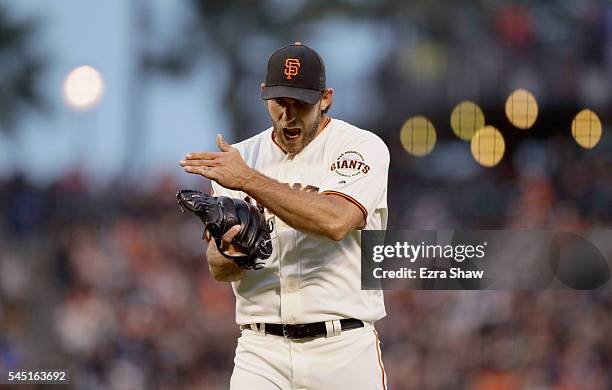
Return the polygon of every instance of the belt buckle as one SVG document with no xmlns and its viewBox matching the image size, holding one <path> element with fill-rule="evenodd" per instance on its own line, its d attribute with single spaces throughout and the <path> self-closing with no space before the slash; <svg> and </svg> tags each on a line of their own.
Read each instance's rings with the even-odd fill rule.
<svg viewBox="0 0 612 390">
<path fill-rule="evenodd" d="M 282 330 L 284 338 L 293 339 L 299 339 L 307 337 L 307 324 L 283 324 Z"/>
</svg>

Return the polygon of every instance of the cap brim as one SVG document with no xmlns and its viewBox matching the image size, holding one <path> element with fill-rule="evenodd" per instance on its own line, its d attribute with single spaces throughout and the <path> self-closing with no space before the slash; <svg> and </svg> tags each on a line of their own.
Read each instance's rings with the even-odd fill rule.
<svg viewBox="0 0 612 390">
<path fill-rule="evenodd" d="M 309 104 L 315 104 L 321 99 L 322 95 L 322 91 L 285 86 L 272 86 L 268 87 L 263 87 L 261 95 L 262 99 L 267 100 L 277 98 L 291 98 L 299 100 Z"/>
</svg>

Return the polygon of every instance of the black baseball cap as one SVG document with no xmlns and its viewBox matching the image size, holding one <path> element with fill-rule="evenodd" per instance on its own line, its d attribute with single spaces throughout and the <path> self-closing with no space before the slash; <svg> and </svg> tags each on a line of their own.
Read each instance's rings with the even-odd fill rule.
<svg viewBox="0 0 612 390">
<path fill-rule="evenodd" d="M 314 104 L 321 99 L 326 84 L 325 69 L 323 61 L 317 52 L 299 42 L 282 47 L 274 52 L 268 61 L 266 81 L 261 93 L 262 99 L 266 100 L 283 97 L 296 99 L 310 104 Z"/>
</svg>

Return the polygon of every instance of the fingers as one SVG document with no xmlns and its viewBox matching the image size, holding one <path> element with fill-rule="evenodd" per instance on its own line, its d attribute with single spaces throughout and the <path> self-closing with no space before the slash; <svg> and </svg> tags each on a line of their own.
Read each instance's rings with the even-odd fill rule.
<svg viewBox="0 0 612 390">
<path fill-rule="evenodd" d="M 210 243 L 212 238 L 211 233 L 207 230 L 209 229 L 205 229 L 203 235 L 203 239 Z"/>
<path fill-rule="evenodd" d="M 214 160 L 219 158 L 223 156 L 227 152 L 234 150 L 232 146 L 226 143 L 221 134 L 218 134 L 216 138 L 216 142 L 221 152 L 210 152 L 206 151 L 200 152 L 192 152 L 187 154 L 183 160 L 179 161 L 181 166 L 190 165 L 200 166 L 204 164 L 200 163 L 190 163 L 191 161 L 208 160 Z"/>
<path fill-rule="evenodd" d="M 240 225 L 236 225 L 231 228 L 222 236 L 221 243 L 221 250 L 227 250 L 231 244 L 232 241 L 240 231 L 241 230 L 241 226 Z"/>
<path fill-rule="evenodd" d="M 211 167 L 218 166 L 218 163 L 214 160 L 199 160 L 191 159 L 189 160 L 183 160 L 179 161 L 179 165 L 183 167 L 189 166 L 196 167 L 200 167 L 204 166 L 207 167 Z"/>
<path fill-rule="evenodd" d="M 228 152 L 232 150 L 233 149 L 230 145 L 226 143 L 221 134 L 217 134 L 216 139 L 217 144 L 219 148 L 222 152 Z"/>
<path fill-rule="evenodd" d="M 212 180 L 217 180 L 218 178 L 218 174 L 210 167 L 199 167 L 187 166 L 185 167 L 184 168 L 185 172 L 200 175 L 206 177 Z"/>
<path fill-rule="evenodd" d="M 217 158 L 222 156 L 224 154 L 221 152 L 209 152 L 205 151 L 203 152 L 193 152 L 189 153 L 185 156 L 185 160 L 213 160 Z"/>
</svg>

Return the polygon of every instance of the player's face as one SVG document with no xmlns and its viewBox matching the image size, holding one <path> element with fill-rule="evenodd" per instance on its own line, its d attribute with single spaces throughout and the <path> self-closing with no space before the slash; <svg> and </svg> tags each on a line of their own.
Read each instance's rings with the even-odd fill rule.
<svg viewBox="0 0 612 390">
<path fill-rule="evenodd" d="M 321 102 L 312 105 L 295 99 L 286 98 L 267 99 L 267 105 L 270 116 L 273 123 L 275 140 L 289 155 L 295 155 L 305 148 L 316 136 L 321 118 Z"/>
</svg>

